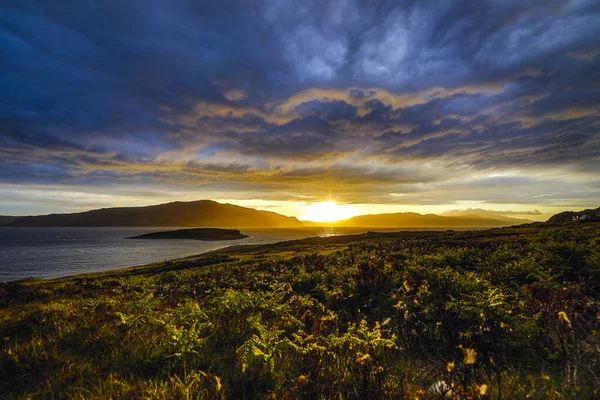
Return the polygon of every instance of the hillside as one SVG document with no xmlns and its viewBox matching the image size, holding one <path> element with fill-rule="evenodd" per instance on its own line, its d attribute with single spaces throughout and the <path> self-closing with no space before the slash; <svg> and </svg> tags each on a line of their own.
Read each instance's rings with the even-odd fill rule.
<svg viewBox="0 0 600 400">
<path fill-rule="evenodd" d="M 406 213 L 372 214 L 358 216 L 345 220 L 337 222 L 334 226 L 374 227 L 425 228 L 468 228 L 508 226 L 530 221 L 505 217 L 499 218 L 488 218 L 476 215 L 452 216 L 443 216 L 431 214 L 424 215 L 416 213 L 410 212 Z"/>
<path fill-rule="evenodd" d="M 140 267 L 57 279 L 0 283 L 0 394 L 6 399 L 43 398 L 104 399 L 150 398 L 157 399 L 443 399 L 597 399 L 600 368 L 600 223 L 585 223 L 457 232 L 394 232 L 306 239 L 266 245 L 237 246 L 198 256 Z"/>
<path fill-rule="evenodd" d="M 206 200 L 187 202 L 179 202 L 143 207 L 107 208 L 78 213 L 19 217 L 6 226 L 23 227 L 106 227 L 129 226 L 171 226 L 229 228 L 268 228 L 301 227 L 302 223 L 295 218 L 281 215 L 273 212 L 269 212 Z"/>
<path fill-rule="evenodd" d="M 509 221 L 511 224 L 532 222 L 531 219 L 539 219 L 542 214 L 537 210 L 525 212 L 518 214 L 514 214 L 510 212 L 502 211 L 489 210 L 477 208 L 469 208 L 465 209 L 450 210 L 439 214 L 440 216 L 463 217 L 477 216 L 485 218 Z M 513 215 L 522 215 L 521 219 Z"/>
<path fill-rule="evenodd" d="M 556 214 L 551 217 L 548 221 L 548 223 L 555 224 L 565 223 L 575 221 L 600 221 L 600 207 L 594 209 L 588 209 L 576 212 L 572 211 L 567 211 Z"/>
</svg>

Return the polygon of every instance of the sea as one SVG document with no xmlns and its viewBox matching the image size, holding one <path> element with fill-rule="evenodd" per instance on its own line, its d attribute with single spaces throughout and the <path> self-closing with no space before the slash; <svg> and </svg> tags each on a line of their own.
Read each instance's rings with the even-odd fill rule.
<svg viewBox="0 0 600 400">
<path fill-rule="evenodd" d="M 225 241 L 212 241 L 160 239 L 147 240 L 126 238 L 146 233 L 171 230 L 180 228 L 151 227 L 135 228 L 96 228 L 72 227 L 50 228 L 0 227 L 0 282 L 18 280 L 26 278 L 55 278 L 78 274 L 104 271 L 142 265 L 191 256 L 234 245 L 242 245 L 265 244 L 318 236 L 322 237 L 365 232 L 368 229 L 346 228 L 320 228 L 239 230 L 250 237 L 239 240 Z"/>
</svg>

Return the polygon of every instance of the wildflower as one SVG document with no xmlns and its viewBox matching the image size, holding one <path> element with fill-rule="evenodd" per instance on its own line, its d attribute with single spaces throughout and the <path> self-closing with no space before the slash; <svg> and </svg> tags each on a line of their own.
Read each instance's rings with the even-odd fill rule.
<svg viewBox="0 0 600 400">
<path fill-rule="evenodd" d="M 435 398 L 447 398 L 449 399 L 454 397 L 454 393 L 451 386 L 443 380 L 439 380 L 441 381 L 437 381 L 430 386 L 428 392 L 430 396 L 435 396 Z"/>
<path fill-rule="evenodd" d="M 447 363 L 447 369 L 448 373 L 452 372 L 455 367 L 455 362 L 453 361 Z"/>
<path fill-rule="evenodd" d="M 398 301 L 398 302 L 394 307 L 399 310 L 403 310 L 405 309 L 405 305 L 402 301 Z"/>
<path fill-rule="evenodd" d="M 488 386 L 485 384 L 483 384 L 479 386 L 479 394 L 482 396 L 486 395 L 488 390 Z"/>
<path fill-rule="evenodd" d="M 569 329 L 571 326 L 571 322 L 567 315 L 564 311 L 560 311 L 559 313 L 558 311 L 558 318 L 568 325 Z"/>
<path fill-rule="evenodd" d="M 299 385 L 303 385 L 307 383 L 308 383 L 308 377 L 305 375 L 300 375 L 297 379 L 297 384 Z"/>
<path fill-rule="evenodd" d="M 356 361 L 357 363 L 362 365 L 368 363 L 372 361 L 372 359 L 369 353 L 364 353 L 358 352 Z"/>
<path fill-rule="evenodd" d="M 463 350 L 464 362 L 465 365 L 470 365 L 475 363 L 476 362 L 477 354 L 475 350 L 475 349 L 468 348 L 464 348 Z"/>
</svg>

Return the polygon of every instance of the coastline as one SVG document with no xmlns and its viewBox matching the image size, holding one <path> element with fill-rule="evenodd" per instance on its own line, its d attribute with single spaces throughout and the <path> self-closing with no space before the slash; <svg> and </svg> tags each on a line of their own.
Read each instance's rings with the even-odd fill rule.
<svg viewBox="0 0 600 400">
<path fill-rule="evenodd" d="M 501 377 L 503 395 L 514 399 L 537 382 L 551 382 L 549 393 L 569 391 L 560 384 L 566 358 L 549 335 L 556 331 L 574 333 L 565 338 L 596 344 L 597 336 L 581 324 L 596 322 L 598 273 L 597 260 L 600 223 L 511 228 L 470 231 L 407 231 L 307 238 L 267 244 L 231 246 L 194 256 L 123 269 L 48 279 L 32 279 L 0 283 L 0 327 L 6 351 L 0 353 L 0 364 L 5 372 L 3 391 L 10 398 L 37 397 L 42 391 L 55 397 L 121 398 L 152 397 L 152 388 L 161 387 L 161 398 L 177 398 L 190 387 L 178 384 L 193 379 L 195 390 L 211 390 L 215 398 L 262 398 L 275 390 L 280 398 L 294 389 L 299 370 L 307 376 L 328 376 L 326 381 L 302 379 L 316 393 L 329 394 L 331 380 L 339 383 L 334 390 L 349 393 L 366 372 L 385 383 L 388 393 L 422 393 L 448 372 L 447 363 L 451 362 L 453 376 L 468 376 L 479 370 L 478 382 L 500 391 L 496 374 Z M 580 375 L 582 393 L 591 393 L 593 376 Z M 539 305 L 548 308 L 546 318 L 539 318 Z M 413 383 L 407 387 L 397 374 L 409 377 Z M 594 306 L 586 320 L 591 298 Z M 256 378 L 269 384 L 256 386 Z M 528 353 L 519 350 L 526 344 Z"/>
<path fill-rule="evenodd" d="M 436 237 L 457 234 L 489 232 L 496 232 L 508 229 L 537 229 L 533 227 L 503 227 L 501 228 L 445 229 L 430 230 L 426 229 L 412 230 L 408 229 L 402 230 L 392 230 L 384 229 L 380 231 L 371 231 L 363 232 L 361 228 L 351 229 L 362 232 L 360 233 L 327 235 L 323 236 L 311 236 L 298 239 L 286 240 L 257 244 L 231 244 L 216 249 L 181 257 L 175 257 L 162 261 L 123 267 L 111 268 L 98 271 L 94 271 L 48 278 L 31 276 L 12 280 L 0 281 L 0 285 L 8 283 L 31 282 L 58 282 L 64 280 L 84 278 L 93 279 L 132 273 L 140 274 L 159 273 L 164 266 L 166 272 L 175 265 L 179 265 L 178 270 L 183 265 L 191 266 L 192 261 L 216 256 L 245 255 L 257 253 L 268 254 L 275 254 L 289 252 L 293 253 L 306 246 L 321 245 L 344 245 L 371 239 L 398 239 L 410 237 L 425 237 L 429 236 Z M 169 239 L 156 239 L 160 240 L 171 240 Z"/>
</svg>

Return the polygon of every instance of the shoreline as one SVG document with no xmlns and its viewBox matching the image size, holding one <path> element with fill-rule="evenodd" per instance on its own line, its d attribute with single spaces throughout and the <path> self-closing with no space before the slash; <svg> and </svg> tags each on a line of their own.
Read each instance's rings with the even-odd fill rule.
<svg viewBox="0 0 600 400">
<path fill-rule="evenodd" d="M 421 234 L 425 233 L 436 234 L 443 232 L 472 232 L 501 231 L 509 229 L 526 229 L 557 228 L 561 226 L 549 224 L 541 226 L 537 224 L 530 224 L 492 228 L 456 228 L 452 229 L 440 228 L 436 229 L 424 228 L 406 228 L 399 230 L 395 228 L 338 228 L 340 233 L 315 235 L 297 239 L 281 240 L 276 240 L 272 242 L 256 244 L 237 244 L 225 245 L 220 248 L 197 252 L 187 255 L 164 258 L 153 262 L 141 263 L 119 267 L 102 267 L 98 270 L 81 272 L 69 273 L 63 275 L 46 277 L 33 275 L 4 280 L 0 280 L 0 284 L 19 282 L 51 281 L 81 276 L 96 276 L 100 274 L 159 265 L 166 263 L 178 262 L 203 256 L 208 254 L 235 251 L 242 251 L 247 248 L 276 246 L 288 242 L 295 242 L 309 239 L 313 240 L 333 238 L 340 238 L 365 235 L 369 232 L 378 235 Z M 300 231 L 294 228 L 288 229 L 261 229 L 258 231 L 269 232 L 275 232 Z M 327 231 L 327 228 L 303 228 L 302 232 L 310 232 Z M 16 229 L 53 229 L 57 228 L 28 228 L 20 227 Z M 218 243 L 221 241 L 196 241 L 202 243 Z M 76 228 L 81 229 L 103 230 L 107 228 Z M 66 226 L 65 229 L 73 229 Z M 176 240 L 168 240 L 174 242 Z"/>
<path fill-rule="evenodd" d="M 103 270 L 71 274 L 55 277 L 41 277 L 31 276 L 10 280 L 0 281 L 0 285 L 12 283 L 27 282 L 53 282 L 68 279 L 89 278 L 98 278 L 104 275 L 118 275 L 123 272 L 145 269 L 152 269 L 169 264 L 185 262 L 212 255 L 223 255 L 227 253 L 244 253 L 250 251 L 266 251 L 291 245 L 302 245 L 306 243 L 321 244 L 317 242 L 326 241 L 351 242 L 371 238 L 386 238 L 391 239 L 398 237 L 421 235 L 432 235 L 475 232 L 498 231 L 504 229 L 527 229 L 528 227 L 504 227 L 498 228 L 454 229 L 425 229 L 413 230 L 409 229 L 399 230 L 389 230 L 382 228 L 378 231 L 363 231 L 359 228 L 360 233 L 336 234 L 329 236 L 313 236 L 297 239 L 286 240 L 260 244 L 233 244 L 216 249 L 181 257 L 177 257 L 155 262 Z M 170 239 L 155 239 L 159 240 L 172 240 Z"/>
</svg>

